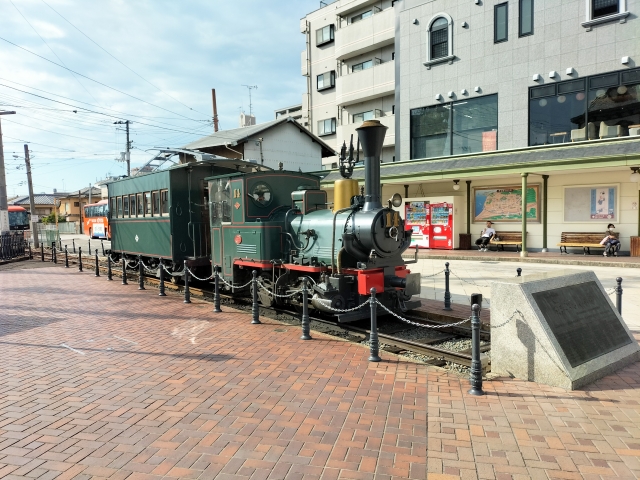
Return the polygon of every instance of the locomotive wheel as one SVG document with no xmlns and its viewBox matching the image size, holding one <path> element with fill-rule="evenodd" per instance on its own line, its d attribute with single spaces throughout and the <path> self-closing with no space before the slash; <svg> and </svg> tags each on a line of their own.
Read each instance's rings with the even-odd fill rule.
<svg viewBox="0 0 640 480">
<path fill-rule="evenodd" d="M 274 302 L 273 297 L 268 293 L 273 291 L 274 286 L 272 281 L 263 277 L 260 277 L 259 280 L 269 291 L 269 292 L 258 286 L 258 299 L 261 305 L 266 306 L 264 307 L 269 307 L 273 306 Z M 254 292 L 251 290 L 251 295 Z M 252 284 L 251 288 L 252 290 L 253 286 Z"/>
</svg>

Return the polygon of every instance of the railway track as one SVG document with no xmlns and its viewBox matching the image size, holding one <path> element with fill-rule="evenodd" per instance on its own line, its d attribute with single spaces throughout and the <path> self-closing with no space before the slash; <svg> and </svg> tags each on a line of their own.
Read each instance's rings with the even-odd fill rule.
<svg viewBox="0 0 640 480">
<path fill-rule="evenodd" d="M 384 345 L 381 349 L 395 353 L 412 352 L 432 358 L 422 363 L 440 366 L 450 363 L 470 368 L 472 359 L 470 349 L 459 351 L 444 348 L 429 343 L 406 339 L 399 336 L 378 331 L 379 342 Z M 352 324 L 340 324 L 322 317 L 310 317 L 310 321 L 329 326 L 335 329 L 345 332 L 341 337 L 353 341 L 368 341 L 370 329 Z M 260 305 L 261 315 L 268 316 L 292 325 L 300 322 L 299 314 L 286 310 Z M 471 328 L 457 326 L 448 328 L 438 328 L 438 332 L 450 334 L 443 339 L 448 340 L 457 336 L 471 337 Z M 251 301 L 221 293 L 221 301 L 227 305 L 233 304 L 235 308 L 243 309 L 251 307 Z M 190 284 L 190 290 L 191 296 L 212 302 L 214 292 L 210 289 L 204 288 Z M 180 293 L 184 293 L 184 286 L 165 281 L 165 290 Z M 94 257 L 83 257 L 83 266 L 88 272 L 96 269 Z M 411 317 L 426 325 L 442 325 L 446 322 L 432 320 L 427 318 Z M 144 280 L 145 284 L 159 288 L 160 282 L 157 278 L 145 275 Z M 130 270 L 127 274 L 127 279 L 132 282 L 139 282 L 138 272 Z M 108 270 L 105 259 L 98 262 L 101 275 L 105 274 Z M 69 265 L 78 266 L 77 254 L 69 254 Z M 112 263 L 112 276 L 122 278 L 121 268 L 116 268 Z M 487 357 L 483 355 L 483 370 L 490 371 L 490 363 Z M 45 260 L 51 261 L 51 252 L 45 249 Z M 481 352 L 490 351 L 490 344 L 486 344 L 481 347 Z M 58 264 L 64 264 L 64 256 L 58 256 Z M 34 252 L 34 260 L 38 259 Z M 484 336 L 488 339 L 488 331 Z"/>
</svg>

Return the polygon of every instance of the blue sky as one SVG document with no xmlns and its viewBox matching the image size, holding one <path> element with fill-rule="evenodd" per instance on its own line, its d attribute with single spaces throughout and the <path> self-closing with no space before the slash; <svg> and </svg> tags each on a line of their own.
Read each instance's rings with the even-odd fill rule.
<svg viewBox="0 0 640 480">
<path fill-rule="evenodd" d="M 15 110 L 17 115 L 1 116 L 9 197 L 27 193 L 23 143 L 30 143 L 34 192 L 74 191 L 108 175 L 126 174 L 126 164 L 114 161 L 124 149 L 125 135 L 122 127 L 112 124 L 118 120 L 131 120 L 132 167 L 142 164 L 152 156 L 151 148 L 159 146 L 178 147 L 212 132 L 211 120 L 212 112 L 211 88 L 216 88 L 220 129 L 237 128 L 240 110 L 249 111 L 248 89 L 242 84 L 259 86 L 252 93 L 253 111 L 259 123 L 273 119 L 275 109 L 299 103 L 306 84 L 300 73 L 300 52 L 305 48 L 304 37 L 299 30 L 300 18 L 319 7 L 319 0 L 278 0 L 274 2 L 255 0 L 219 1 L 27 0 L 0 0 L 0 110 Z M 58 63 L 84 76 L 77 75 L 50 62 Z"/>
</svg>

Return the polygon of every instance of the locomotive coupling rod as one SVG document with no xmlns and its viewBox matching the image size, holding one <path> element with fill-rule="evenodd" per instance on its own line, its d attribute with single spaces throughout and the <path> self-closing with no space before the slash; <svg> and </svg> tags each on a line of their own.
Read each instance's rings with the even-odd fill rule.
<svg viewBox="0 0 640 480">
<path fill-rule="evenodd" d="M 380 362 L 381 360 L 379 353 L 379 343 L 377 327 L 377 308 L 376 289 L 371 287 L 370 292 L 371 296 L 370 299 L 371 325 L 370 336 L 369 340 L 370 346 L 370 356 L 368 360 L 371 362 Z"/>
<path fill-rule="evenodd" d="M 470 380 L 471 388 L 468 392 L 470 395 L 481 396 L 486 393 L 482 390 L 482 366 L 480 356 L 480 321 L 479 314 L 480 306 L 477 304 L 473 304 L 472 307 L 471 323 L 472 333 L 472 359 L 470 371 Z"/>
<path fill-rule="evenodd" d="M 252 324 L 261 324 L 261 321 L 259 319 L 258 291 L 257 272 L 256 270 L 252 270 L 252 295 L 253 293 L 252 302 Z"/>
</svg>

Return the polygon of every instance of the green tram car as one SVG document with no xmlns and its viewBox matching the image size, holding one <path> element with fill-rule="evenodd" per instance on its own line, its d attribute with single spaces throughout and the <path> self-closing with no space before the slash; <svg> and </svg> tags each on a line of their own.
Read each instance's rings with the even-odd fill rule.
<svg viewBox="0 0 640 480">
<path fill-rule="evenodd" d="M 259 168 L 254 164 L 237 160 L 217 159 L 180 164 L 160 171 L 113 181 L 108 184 L 112 258 L 119 261 L 121 256 L 134 261 L 139 255 L 149 268 L 155 268 L 161 260 L 168 270 L 183 273 L 185 261 L 192 271 L 211 272 L 210 256 L 211 246 L 209 219 L 209 188 L 204 178 Z"/>
</svg>

